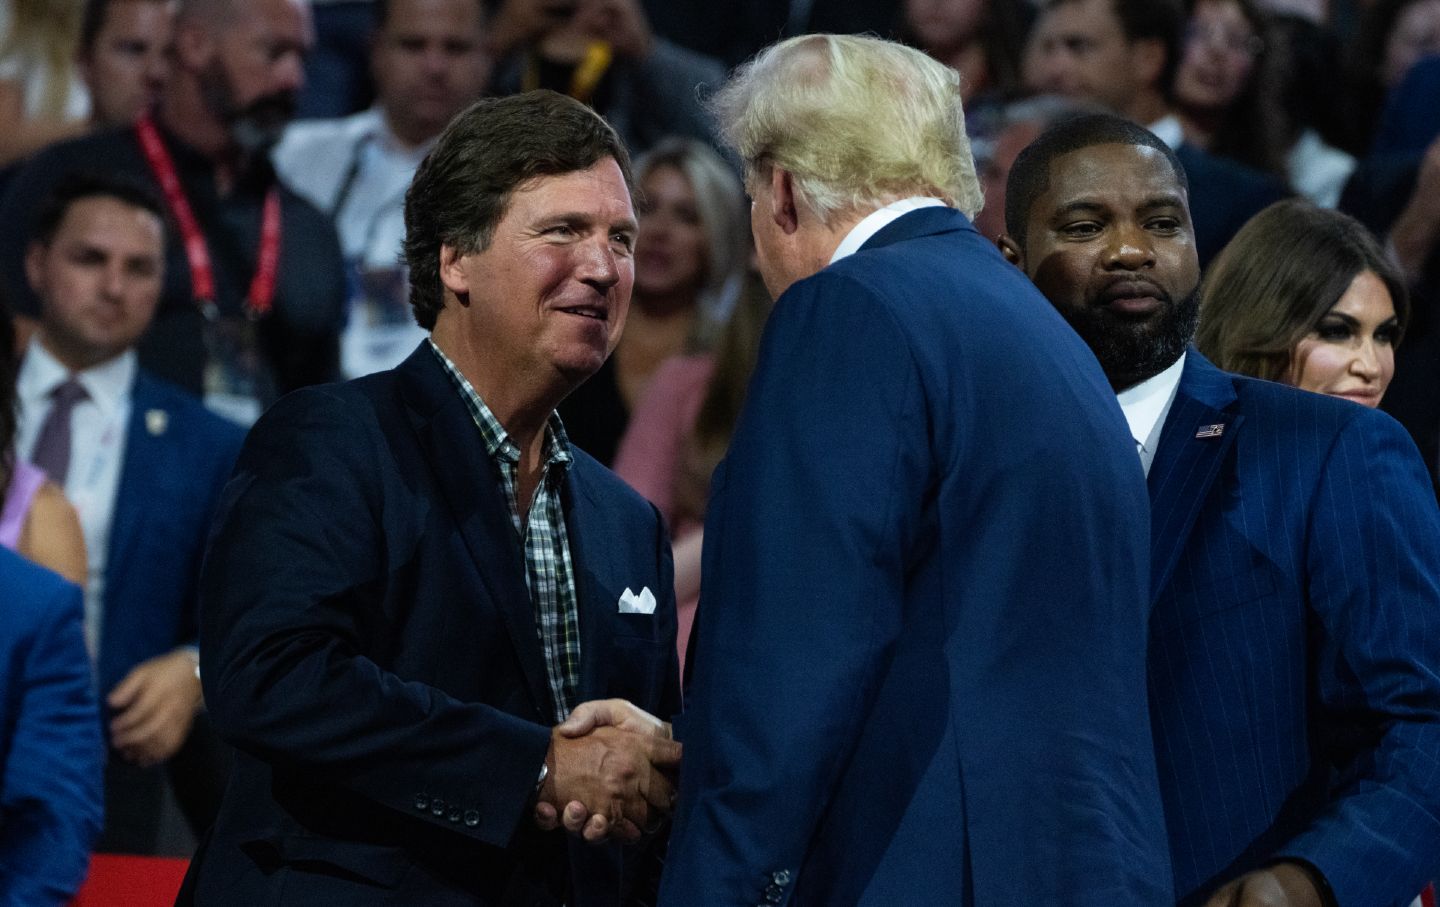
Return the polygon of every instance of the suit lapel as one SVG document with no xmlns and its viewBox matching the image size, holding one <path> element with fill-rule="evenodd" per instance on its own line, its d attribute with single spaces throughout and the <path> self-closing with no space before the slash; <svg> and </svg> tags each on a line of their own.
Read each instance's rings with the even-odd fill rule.
<svg viewBox="0 0 1440 907">
<path fill-rule="evenodd" d="M 426 343 L 397 368 L 400 389 L 412 426 L 428 459 L 445 505 L 451 512 L 487 594 L 502 617 L 518 657 L 525 683 L 538 712 L 548 721 L 554 712 L 543 650 L 524 573 L 524 557 L 494 465 L 485 452 L 483 441 L 463 399 Z"/>
<path fill-rule="evenodd" d="M 1152 508 L 1152 601 L 1158 599 L 1176 565 L 1223 462 L 1238 433 L 1243 417 L 1229 410 L 1236 400 L 1233 381 L 1192 348 L 1188 353 L 1177 392 L 1166 421 L 1148 479 Z"/>
<path fill-rule="evenodd" d="M 579 689 L 579 702 L 602 697 L 606 686 L 605 666 L 611 661 L 608 656 L 612 641 L 612 626 L 608 614 L 618 608 L 618 600 L 610 603 L 607 611 L 607 589 L 596 573 L 585 546 L 588 538 L 605 538 L 607 533 L 596 530 L 593 524 L 601 513 L 581 472 L 581 463 L 573 463 L 564 483 L 562 501 L 576 589 L 577 609 L 581 640 L 581 673 Z"/>
<path fill-rule="evenodd" d="M 129 600 L 125 593 L 132 569 L 139 561 L 131 552 L 144 530 L 144 521 L 147 510 L 154 512 L 153 501 L 144 501 L 144 489 L 154 486 L 153 477 L 167 475 L 174 465 L 168 462 L 167 432 L 168 414 L 160 405 L 149 379 L 137 371 L 132 390 L 131 403 L 110 530 L 105 572 L 108 602 Z M 160 416 L 149 416 L 153 412 L 165 414 Z"/>
</svg>

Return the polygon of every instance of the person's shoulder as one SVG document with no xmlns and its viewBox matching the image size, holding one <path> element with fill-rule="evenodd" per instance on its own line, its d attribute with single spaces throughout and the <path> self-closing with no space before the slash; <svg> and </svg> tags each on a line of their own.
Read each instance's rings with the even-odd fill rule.
<svg viewBox="0 0 1440 907">
<path fill-rule="evenodd" d="M 133 402 L 146 418 L 155 424 L 154 431 L 165 432 L 174 430 L 179 434 L 190 436 L 199 435 L 237 444 L 244 434 L 243 427 L 209 410 L 201 400 L 186 390 L 142 369 L 137 373 Z"/>
<path fill-rule="evenodd" d="M 374 129 L 379 119 L 378 110 L 368 109 L 344 117 L 298 120 L 289 125 L 272 153 L 279 158 L 311 152 L 323 153 L 327 158 L 336 153 L 335 143 L 353 143 Z"/>
<path fill-rule="evenodd" d="M 1183 144 L 1175 151 L 1191 183 L 1201 183 L 1207 195 L 1217 191 L 1229 193 L 1258 194 L 1276 201 L 1290 194 L 1283 182 L 1267 173 L 1237 161 L 1214 154 L 1187 144 Z"/>
<path fill-rule="evenodd" d="M 82 595 L 79 587 L 53 571 L 29 561 L 12 551 L 0 545 L 0 601 L 4 602 L 4 620 L 8 624 L 34 623 L 57 609 L 72 608 L 78 611 L 81 606 Z"/>
<path fill-rule="evenodd" d="M 1236 390 L 1238 410 L 1247 418 L 1241 432 L 1262 433 L 1274 436 L 1299 457 L 1327 453 L 1341 436 L 1353 433 L 1404 434 L 1404 430 L 1386 413 L 1346 400 L 1297 388 L 1289 385 L 1247 376 L 1230 374 Z"/>
<path fill-rule="evenodd" d="M 575 445 L 570 444 L 571 461 L 570 470 L 579 487 L 605 506 L 648 516 L 656 513 L 654 506 L 609 468 Z"/>
</svg>

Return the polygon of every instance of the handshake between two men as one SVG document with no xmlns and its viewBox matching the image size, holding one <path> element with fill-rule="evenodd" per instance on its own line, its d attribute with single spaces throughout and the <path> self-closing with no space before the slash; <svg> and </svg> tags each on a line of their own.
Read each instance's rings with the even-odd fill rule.
<svg viewBox="0 0 1440 907">
<path fill-rule="evenodd" d="M 670 724 L 621 699 L 588 701 L 577 706 L 565 721 L 553 729 L 535 809 L 535 822 L 543 831 L 561 827 L 591 843 L 601 843 L 613 837 L 629 843 L 658 828 L 673 807 L 682 747 L 673 738 Z"/>
</svg>

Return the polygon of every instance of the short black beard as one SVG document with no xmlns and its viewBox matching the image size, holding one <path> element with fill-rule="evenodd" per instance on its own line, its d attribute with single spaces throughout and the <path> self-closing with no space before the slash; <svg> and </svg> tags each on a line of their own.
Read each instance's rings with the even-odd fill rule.
<svg viewBox="0 0 1440 907">
<path fill-rule="evenodd" d="M 227 75 L 217 60 L 212 66 L 201 75 L 200 84 L 202 97 L 206 107 L 217 119 L 226 124 L 236 151 L 243 160 L 252 161 L 265 156 L 281 138 L 286 127 L 295 115 L 298 100 L 293 92 L 278 92 L 260 97 L 242 107 L 238 105 Z"/>
<path fill-rule="evenodd" d="M 1061 311 L 1067 321 L 1095 354 L 1113 389 L 1118 393 L 1162 372 L 1177 360 L 1193 339 L 1199 315 L 1199 286 L 1177 302 L 1164 298 L 1159 312 L 1147 319 L 1139 320 L 1117 315 L 1108 308 L 1088 304 L 1081 310 Z"/>
</svg>

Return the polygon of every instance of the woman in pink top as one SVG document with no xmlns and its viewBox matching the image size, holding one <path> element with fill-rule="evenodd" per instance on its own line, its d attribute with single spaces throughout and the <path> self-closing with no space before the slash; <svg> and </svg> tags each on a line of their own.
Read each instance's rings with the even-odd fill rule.
<svg viewBox="0 0 1440 907">
<path fill-rule="evenodd" d="M 19 359 L 12 316 L 4 304 L 0 302 L 0 544 L 80 585 L 84 585 L 87 573 L 84 541 L 77 515 L 60 488 L 35 467 L 15 456 L 14 443 L 17 419 L 15 382 Z"/>
</svg>

